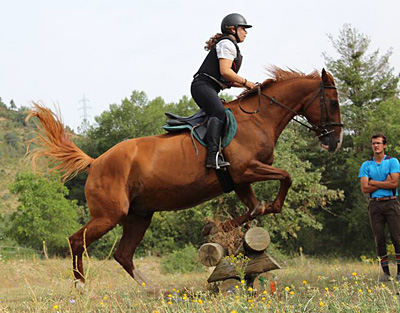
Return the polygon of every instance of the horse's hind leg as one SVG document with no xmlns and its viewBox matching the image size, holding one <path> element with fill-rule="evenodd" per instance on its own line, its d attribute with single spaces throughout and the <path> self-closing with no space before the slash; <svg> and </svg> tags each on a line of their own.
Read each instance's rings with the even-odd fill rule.
<svg viewBox="0 0 400 313">
<path fill-rule="evenodd" d="M 84 285 L 84 274 L 82 256 L 85 248 L 86 248 L 93 242 L 100 238 L 110 230 L 115 227 L 117 223 L 105 217 L 95 218 L 92 217 L 89 222 L 78 231 L 69 238 L 72 253 L 73 263 L 73 270 L 75 278 L 75 285 L 78 290 L 82 289 Z"/>
<path fill-rule="evenodd" d="M 150 281 L 134 266 L 133 259 L 134 252 L 141 241 L 146 231 L 150 224 L 153 214 L 154 213 L 149 213 L 146 215 L 128 215 L 122 219 L 123 231 L 122 237 L 114 254 L 114 257 L 119 264 L 127 271 L 130 276 L 134 278 L 137 283 L 143 286 L 146 286 L 148 291 L 154 292 L 156 291 L 154 287 Z"/>
</svg>

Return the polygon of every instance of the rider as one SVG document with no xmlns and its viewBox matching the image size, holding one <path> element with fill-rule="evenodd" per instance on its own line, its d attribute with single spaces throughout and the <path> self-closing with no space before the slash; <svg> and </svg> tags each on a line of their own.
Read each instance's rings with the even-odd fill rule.
<svg viewBox="0 0 400 313">
<path fill-rule="evenodd" d="M 195 75 L 191 87 L 191 94 L 197 105 L 209 115 L 206 137 L 208 152 L 206 167 L 209 168 L 225 167 L 231 165 L 219 157 L 217 161 L 217 155 L 222 129 L 226 116 L 223 104 L 217 94 L 223 89 L 233 87 L 240 87 L 250 89 L 256 86 L 256 84 L 247 80 L 237 74 L 240 68 L 242 61 L 242 55 L 237 44 L 245 40 L 247 33 L 246 29 L 251 27 L 242 15 L 235 13 L 227 15 L 222 21 L 221 26 L 222 34 L 218 33 L 206 42 L 205 50 L 209 52 L 202 64 L 200 68 Z"/>
</svg>

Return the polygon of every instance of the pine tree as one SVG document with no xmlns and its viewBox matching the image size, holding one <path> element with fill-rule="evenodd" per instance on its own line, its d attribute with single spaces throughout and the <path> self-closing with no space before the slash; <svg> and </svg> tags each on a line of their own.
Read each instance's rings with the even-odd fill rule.
<svg viewBox="0 0 400 313">
<path fill-rule="evenodd" d="M 332 35 L 328 35 L 335 49 L 339 54 L 339 58 L 335 59 L 326 53 L 323 53 L 328 70 L 333 74 L 336 79 L 342 102 L 342 111 L 346 129 L 357 135 L 361 133 L 367 116 L 370 110 L 375 111 L 379 103 L 399 94 L 398 91 L 399 75 L 395 75 L 393 67 L 390 66 L 389 61 L 392 51 L 391 49 L 381 56 L 378 49 L 370 53 L 368 51 L 371 39 L 358 31 L 349 24 L 345 24 L 341 30 L 337 40 Z"/>
</svg>

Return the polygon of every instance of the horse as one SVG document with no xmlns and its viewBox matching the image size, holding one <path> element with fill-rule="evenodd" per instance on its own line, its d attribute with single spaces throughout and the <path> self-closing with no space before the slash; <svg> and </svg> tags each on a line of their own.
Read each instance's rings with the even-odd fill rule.
<svg viewBox="0 0 400 313">
<path fill-rule="evenodd" d="M 196 155 L 192 145 L 190 132 L 170 133 L 127 140 L 117 144 L 96 159 L 89 156 L 76 146 L 65 129 L 59 116 L 39 103 L 33 103 L 33 108 L 28 112 L 27 121 L 34 116 L 37 136 L 33 140 L 37 146 L 30 151 L 35 166 L 37 159 L 42 157 L 50 161 L 51 169 L 61 173 L 64 181 L 84 171 L 88 172 L 85 193 L 91 216 L 87 224 L 69 238 L 75 285 L 78 290 L 84 288 L 85 281 L 82 257 L 85 248 L 119 224 L 123 226 L 123 233 L 113 257 L 137 283 L 150 289 L 155 288 L 144 274 L 138 271 L 133 262 L 133 255 L 150 224 L 154 212 L 188 209 L 222 194 L 223 190 L 217 179 L 216 171 L 205 168 L 206 149 L 201 146 Z M 306 117 L 308 124 L 298 121 L 314 131 L 323 149 L 333 153 L 341 147 L 343 131 L 338 95 L 333 76 L 323 68 L 321 74 L 315 70 L 309 74 L 273 67 L 271 71 L 273 77 L 240 95 L 234 100 L 224 104 L 226 108 L 230 108 L 237 121 L 237 132 L 233 140 L 224 150 L 225 159 L 230 163 L 229 171 L 235 186 L 234 191 L 242 203 L 248 208 L 247 212 L 219 225 L 224 232 L 263 215 L 281 212 L 284 201 L 292 182 L 288 171 L 273 167 L 274 149 L 279 136 L 290 121 L 298 115 Z M 258 200 L 252 188 L 251 183 L 269 180 L 280 180 L 280 186 L 274 201 L 268 204 Z M 213 231 L 213 227 L 205 227 L 204 236 Z"/>
</svg>

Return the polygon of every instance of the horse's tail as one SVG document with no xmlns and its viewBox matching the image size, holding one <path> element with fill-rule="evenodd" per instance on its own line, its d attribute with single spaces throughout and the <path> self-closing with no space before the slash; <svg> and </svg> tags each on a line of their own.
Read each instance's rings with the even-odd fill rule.
<svg viewBox="0 0 400 313">
<path fill-rule="evenodd" d="M 36 137 L 31 140 L 28 147 L 33 143 L 38 146 L 27 153 L 32 157 L 34 169 L 36 166 L 37 160 L 42 157 L 46 157 L 45 159 L 50 171 L 57 171 L 62 173 L 62 180 L 65 181 L 74 177 L 81 172 L 88 170 L 90 165 L 94 160 L 75 145 L 72 140 L 70 135 L 65 132 L 64 126 L 60 118 L 50 110 L 34 102 L 34 108 L 27 112 L 26 122 L 33 117 L 39 119 L 34 121 L 37 128 L 36 133 Z"/>
</svg>

